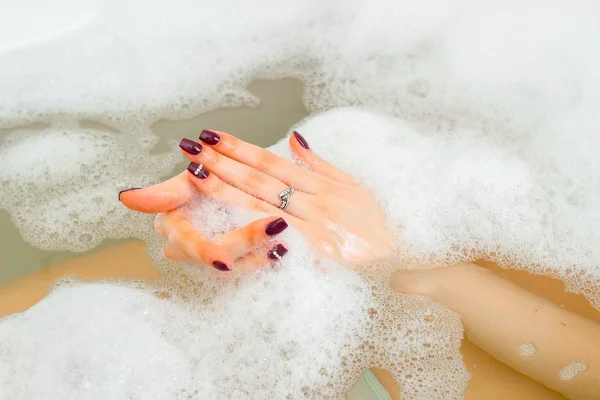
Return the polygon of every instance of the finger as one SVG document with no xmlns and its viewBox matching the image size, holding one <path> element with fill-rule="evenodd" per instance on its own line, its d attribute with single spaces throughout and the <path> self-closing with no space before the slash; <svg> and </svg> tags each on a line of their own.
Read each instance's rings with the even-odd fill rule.
<svg viewBox="0 0 600 400">
<path fill-rule="evenodd" d="M 278 243 L 267 248 L 261 248 L 248 254 L 236 261 L 236 265 L 247 270 L 258 270 L 268 265 L 273 267 L 280 263 L 288 252 L 288 247 L 284 244 Z"/>
<path fill-rule="evenodd" d="M 307 141 L 301 134 L 296 131 L 295 130 L 288 140 L 293 153 L 313 171 L 317 174 L 341 183 L 350 184 L 354 184 L 355 182 L 353 178 L 327 162 L 320 157 L 313 151 L 310 148 Z"/>
<path fill-rule="evenodd" d="M 219 244 L 235 258 L 240 257 L 255 249 L 260 245 L 265 244 L 274 236 L 278 235 L 286 229 L 288 225 L 284 218 L 278 217 L 270 217 L 255 221 L 241 228 L 222 236 L 217 242 Z"/>
<path fill-rule="evenodd" d="M 215 174 L 224 181 L 250 195 L 264 201 L 276 207 L 280 207 L 281 201 L 279 194 L 287 188 L 286 184 L 280 181 L 275 178 L 217 152 L 208 146 L 203 146 L 188 139 L 183 139 L 180 145 L 183 154 L 189 159 L 197 164 L 201 164 L 209 171 Z M 308 214 L 307 205 L 312 203 L 307 199 L 308 194 L 301 192 L 297 192 L 294 199 L 286 209 L 287 213 L 302 218 L 306 218 Z"/>
<path fill-rule="evenodd" d="M 270 217 L 255 221 L 245 227 L 224 235 L 217 243 L 235 259 L 235 268 L 241 267 L 245 269 L 255 269 L 268 264 L 273 265 L 280 260 L 288 252 L 288 248 L 283 243 L 269 243 L 270 239 L 284 231 L 288 226 L 283 218 L 274 218 Z M 166 258 L 189 262 L 195 262 L 177 248 L 175 244 L 182 245 L 173 239 L 172 227 L 165 224 L 170 222 L 164 219 L 170 217 L 165 214 L 159 214 L 155 220 L 155 229 L 163 235 L 169 236 L 171 241 L 165 241 L 163 251 Z"/>
<path fill-rule="evenodd" d="M 182 211 L 178 210 L 174 210 L 165 214 L 159 214 L 158 221 L 155 221 L 155 226 L 162 235 L 167 238 L 169 244 L 174 247 L 189 259 L 199 263 L 210 265 L 222 271 L 227 271 L 231 270 L 234 259 L 227 251 L 217 244 L 207 239 L 191 224 Z"/>
<path fill-rule="evenodd" d="M 167 241 L 165 241 L 163 247 L 163 252 L 166 258 L 173 260 L 184 261 L 192 263 L 194 261 L 190 259 L 178 250 L 175 246 L 171 244 Z"/>
<path fill-rule="evenodd" d="M 156 185 L 145 188 L 135 188 L 122 191 L 119 194 L 119 199 L 127 208 L 137 211 L 147 213 L 153 213 L 164 212 L 176 209 L 197 195 L 197 191 L 195 187 L 187 178 L 185 172 Z"/>
<path fill-rule="evenodd" d="M 287 187 L 291 186 L 304 192 L 313 194 L 317 192 L 322 184 L 321 179 L 318 175 L 296 165 L 292 162 L 276 155 L 271 152 L 260 147 L 246 142 L 224 132 L 209 130 L 203 130 L 199 138 L 205 143 L 212 147 L 221 154 L 266 174 L 284 183 Z"/>
<path fill-rule="evenodd" d="M 201 162 L 205 161 L 196 156 L 189 156 L 194 158 L 201 163 L 191 162 L 188 166 L 190 179 L 202 193 L 228 203 L 251 209 L 273 215 L 280 216 L 287 216 L 296 220 L 308 217 L 308 211 L 303 209 L 298 203 L 301 203 L 302 195 L 307 196 L 305 193 L 299 192 L 293 194 L 289 205 L 284 212 L 270 203 L 262 200 L 228 183 L 221 179 L 219 173 L 210 173 Z M 231 174 L 229 174 L 230 180 L 232 175 L 240 176 L 242 172 L 234 166 L 232 168 L 220 166 L 214 168 L 214 166 L 221 163 L 221 161 L 226 159 L 232 162 L 236 162 L 222 155 L 218 155 L 218 160 L 213 164 L 213 168 L 219 170 L 227 176 L 229 172 L 222 172 L 230 169 Z M 272 188 L 277 198 L 279 193 L 278 189 Z M 210 149 L 206 149 L 215 154 L 219 154 Z M 239 177 L 239 181 L 244 180 Z"/>
</svg>

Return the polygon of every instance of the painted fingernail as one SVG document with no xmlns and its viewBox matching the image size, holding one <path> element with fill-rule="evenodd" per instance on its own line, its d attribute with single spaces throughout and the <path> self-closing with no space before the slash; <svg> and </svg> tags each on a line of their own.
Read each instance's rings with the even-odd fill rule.
<svg viewBox="0 0 600 400">
<path fill-rule="evenodd" d="M 217 269 L 221 271 L 231 271 L 231 269 L 224 263 L 220 261 L 214 261 L 213 264 L 213 266 Z"/>
<path fill-rule="evenodd" d="M 186 138 L 185 138 L 180 141 L 179 147 L 186 152 L 190 154 L 195 155 L 199 154 L 202 150 L 202 148 L 201 144 Z"/>
<path fill-rule="evenodd" d="M 216 132 L 209 130 L 203 130 L 198 138 L 209 145 L 214 145 L 218 143 L 220 139 L 220 137 Z"/>
<path fill-rule="evenodd" d="M 286 247 L 281 244 L 278 244 L 272 248 L 269 252 L 268 254 L 268 258 L 272 260 L 281 260 L 281 258 L 289 251 Z"/>
<path fill-rule="evenodd" d="M 130 189 L 126 189 L 119 192 L 118 196 L 118 200 L 121 201 L 121 194 L 125 192 L 141 189 L 139 188 L 128 188 Z"/>
<path fill-rule="evenodd" d="M 296 139 L 304 149 L 310 149 L 309 145 L 305 138 L 299 133 L 297 131 L 293 131 L 293 133 Z"/>
<path fill-rule="evenodd" d="M 279 218 L 267 224 L 265 231 L 267 235 L 271 236 L 276 235 L 280 233 L 285 230 L 288 226 L 286 222 L 283 218 Z"/>
<path fill-rule="evenodd" d="M 187 170 L 191 173 L 196 177 L 200 179 L 204 179 L 208 177 L 209 176 L 209 172 L 204 168 L 202 164 L 198 164 L 191 161 L 187 168 Z"/>
</svg>

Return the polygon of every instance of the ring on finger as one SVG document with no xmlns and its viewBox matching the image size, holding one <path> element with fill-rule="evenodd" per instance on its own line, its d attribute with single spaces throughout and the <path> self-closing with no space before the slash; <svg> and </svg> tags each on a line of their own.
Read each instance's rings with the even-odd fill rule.
<svg viewBox="0 0 600 400">
<path fill-rule="evenodd" d="M 292 195 L 294 192 L 294 188 L 290 186 L 290 187 L 279 193 L 279 198 L 281 202 L 280 206 L 278 207 L 282 210 L 285 210 L 289 203 Z"/>
</svg>

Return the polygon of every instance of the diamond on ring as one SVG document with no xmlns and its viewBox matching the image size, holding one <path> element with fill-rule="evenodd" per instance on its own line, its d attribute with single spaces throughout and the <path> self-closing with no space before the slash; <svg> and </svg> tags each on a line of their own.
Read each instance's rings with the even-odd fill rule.
<svg viewBox="0 0 600 400">
<path fill-rule="evenodd" d="M 273 255 L 271 256 L 277 259 L 277 260 L 281 261 L 281 256 L 278 254 L 276 249 L 274 249 L 271 254 Z"/>
<path fill-rule="evenodd" d="M 197 176 L 202 172 L 203 168 L 203 164 L 199 164 L 195 171 L 192 173 Z"/>
<path fill-rule="evenodd" d="M 286 208 L 294 191 L 293 187 L 289 187 L 280 193 L 279 195 L 280 201 L 281 199 L 280 209 L 283 210 Z"/>
</svg>

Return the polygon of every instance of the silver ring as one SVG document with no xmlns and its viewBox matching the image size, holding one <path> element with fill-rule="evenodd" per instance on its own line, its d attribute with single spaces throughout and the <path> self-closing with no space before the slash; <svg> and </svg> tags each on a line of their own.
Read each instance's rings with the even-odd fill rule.
<svg viewBox="0 0 600 400">
<path fill-rule="evenodd" d="M 279 197 L 281 201 L 281 203 L 279 207 L 281 210 L 286 210 L 284 209 L 288 206 L 292 193 L 293 195 L 294 189 L 293 187 L 289 187 L 280 193 L 279 192 Z"/>
</svg>

